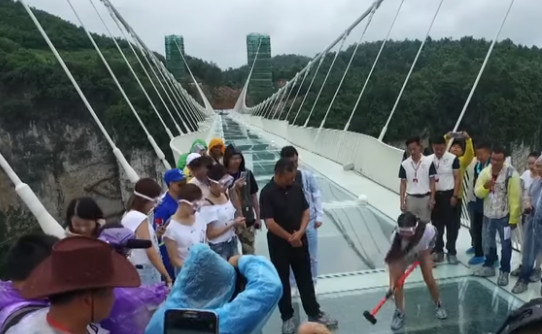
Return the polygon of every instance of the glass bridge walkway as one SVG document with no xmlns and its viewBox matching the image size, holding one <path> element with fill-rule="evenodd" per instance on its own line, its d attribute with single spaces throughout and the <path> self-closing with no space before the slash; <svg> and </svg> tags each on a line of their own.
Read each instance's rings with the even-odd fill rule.
<svg viewBox="0 0 542 334">
<path fill-rule="evenodd" d="M 388 278 L 383 261 L 384 256 L 390 244 L 389 239 L 394 227 L 394 221 L 374 208 L 357 202 L 356 196 L 303 163 L 303 157 L 300 153 L 302 168 L 311 169 L 317 176 L 321 189 L 325 215 L 323 226 L 319 230 L 319 269 L 318 298 L 323 310 L 339 320 L 339 329 L 333 333 L 392 333 L 389 327 L 394 308 L 393 301 L 386 304 L 378 315 L 378 323 L 372 327 L 362 316 L 363 310 L 370 310 L 384 295 L 388 285 Z M 443 334 L 470 333 L 491 333 L 500 325 L 508 312 L 523 302 L 488 280 L 471 277 L 468 267 L 462 266 L 441 265 L 435 269 L 435 275 L 439 282 L 443 302 L 450 317 L 442 322 L 434 317 L 434 307 L 418 269 L 413 273 L 407 282 L 405 291 L 407 323 L 402 333 L 422 334 L 437 333 Z M 280 148 L 258 136 L 255 132 L 227 117 L 222 117 L 222 125 L 225 142 L 238 146 L 245 156 L 246 164 L 255 174 L 260 189 L 271 179 Z M 264 330 L 264 334 L 280 334 L 281 321 L 277 309 Z M 256 235 L 256 250 L 258 254 L 268 256 L 265 227 Z M 298 298 L 294 298 L 293 302 L 299 322 L 307 320 Z"/>
</svg>

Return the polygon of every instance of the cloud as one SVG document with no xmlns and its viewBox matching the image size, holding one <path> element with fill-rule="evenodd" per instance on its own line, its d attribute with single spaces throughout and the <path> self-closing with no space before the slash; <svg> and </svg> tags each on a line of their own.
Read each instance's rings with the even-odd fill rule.
<svg viewBox="0 0 542 334">
<path fill-rule="evenodd" d="M 369 7 L 372 0 L 230 0 L 226 1 L 208 0 L 111 0 L 123 16 L 151 49 L 164 53 L 164 36 L 168 34 L 184 35 L 186 52 L 190 55 L 217 63 L 222 68 L 237 67 L 247 63 L 245 39 L 247 34 L 253 32 L 266 33 L 271 36 L 272 54 L 299 54 L 312 56 L 321 51 Z M 510 0 L 445 0 L 430 35 L 433 38 L 471 36 L 492 39 L 508 7 Z M 518 43 L 529 45 L 542 45 L 542 36 L 539 32 L 539 20 L 542 13 L 542 0 L 517 0 L 514 5 L 501 34 L 501 39 L 509 38 Z M 391 35 L 392 39 L 423 39 L 440 0 L 405 0 Z M 368 30 L 365 41 L 381 40 L 385 37 L 401 0 L 384 0 Z M 57 15 L 72 22 L 77 22 L 66 0 L 27 0 L 30 5 Z M 88 0 L 71 0 L 90 31 L 101 33 L 106 32 Z M 116 37 L 121 35 L 99 0 L 93 0 Z M 362 22 L 347 39 L 347 44 L 353 44 L 358 38 L 364 26 Z"/>
</svg>

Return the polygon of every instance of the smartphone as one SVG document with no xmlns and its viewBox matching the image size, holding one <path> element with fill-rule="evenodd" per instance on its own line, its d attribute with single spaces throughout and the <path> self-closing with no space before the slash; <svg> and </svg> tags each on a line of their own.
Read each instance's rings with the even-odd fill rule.
<svg viewBox="0 0 542 334">
<path fill-rule="evenodd" d="M 246 171 L 242 171 L 240 174 L 240 178 L 242 178 L 246 180 L 247 174 L 247 172 Z"/>
<path fill-rule="evenodd" d="M 218 316 L 214 311 L 187 309 L 174 309 L 170 310 L 167 310 L 165 314 L 164 327 L 164 334 L 219 334 L 218 323 Z"/>
<path fill-rule="evenodd" d="M 463 133 L 459 132 L 453 132 L 449 134 L 449 137 L 455 139 L 463 138 L 464 137 Z"/>
</svg>

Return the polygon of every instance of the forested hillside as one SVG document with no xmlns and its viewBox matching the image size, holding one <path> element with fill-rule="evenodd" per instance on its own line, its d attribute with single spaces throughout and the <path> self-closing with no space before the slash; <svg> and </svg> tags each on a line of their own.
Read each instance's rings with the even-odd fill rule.
<svg viewBox="0 0 542 334">
<path fill-rule="evenodd" d="M 536 47 L 529 48 L 515 45 L 512 41 L 506 40 L 497 44 L 460 127 L 479 139 L 509 143 L 524 143 L 529 146 L 541 147 L 542 107 L 542 93 L 538 88 L 542 79 L 542 51 Z M 465 37 L 459 40 L 431 40 L 427 42 L 398 107 L 387 133 L 386 141 L 404 140 L 409 135 L 423 133 L 433 134 L 446 132 L 454 126 L 489 47 L 488 41 Z M 390 41 L 385 48 L 353 118 L 350 130 L 378 136 L 391 110 L 421 41 Z M 350 70 L 327 119 L 326 127 L 343 128 L 350 114 L 380 47 L 381 42 L 366 43 L 360 47 Z M 351 47 L 340 54 L 308 125 L 319 126 L 353 51 Z M 305 121 L 334 54 L 330 54 L 326 58 L 296 122 L 300 124 Z M 293 110 L 297 111 L 301 100 L 297 100 Z M 292 122 L 296 113 L 291 113 L 289 118 Z M 305 93 L 307 83 L 301 92 Z"/>
</svg>

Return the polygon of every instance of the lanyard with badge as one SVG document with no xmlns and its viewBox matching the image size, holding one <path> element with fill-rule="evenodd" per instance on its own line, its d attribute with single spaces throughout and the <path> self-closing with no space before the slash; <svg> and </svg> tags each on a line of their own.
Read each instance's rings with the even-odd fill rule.
<svg viewBox="0 0 542 334">
<path fill-rule="evenodd" d="M 412 159 L 411 164 L 414 170 L 414 176 L 413 181 L 414 183 L 418 183 L 418 170 L 422 164 L 423 156 L 418 162 L 416 165 Z"/>
<path fill-rule="evenodd" d="M 438 173 L 441 161 L 443 158 L 439 159 L 435 157 L 435 159 L 433 161 L 434 166 L 437 173 L 434 178 L 435 183 L 436 182 L 439 182 L 439 175 Z"/>
</svg>

